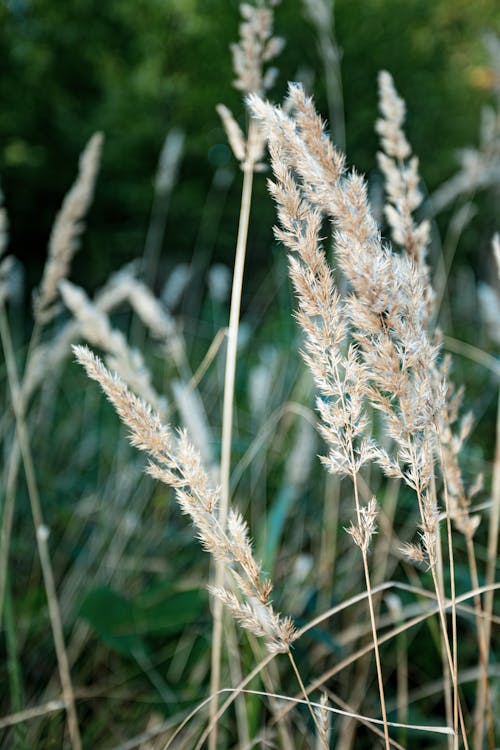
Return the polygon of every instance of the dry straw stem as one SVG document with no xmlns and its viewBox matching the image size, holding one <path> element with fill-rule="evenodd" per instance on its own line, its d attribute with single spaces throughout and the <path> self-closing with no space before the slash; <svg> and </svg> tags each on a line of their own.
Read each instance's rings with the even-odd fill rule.
<svg viewBox="0 0 500 750">
<path fill-rule="evenodd" d="M 49 241 L 48 257 L 39 289 L 35 297 L 34 306 L 35 321 L 45 323 L 55 315 L 54 303 L 58 295 L 58 283 L 67 276 L 71 261 L 79 246 L 79 238 L 84 228 L 83 220 L 87 212 L 93 196 L 95 182 L 99 166 L 103 137 L 101 133 L 95 133 L 89 141 L 80 158 L 78 177 L 64 200 L 60 211 L 56 218 Z"/>
<path fill-rule="evenodd" d="M 235 618 L 243 626 L 256 635 L 263 637 L 270 652 L 288 652 L 295 633 L 292 622 L 273 611 L 270 599 L 272 585 L 270 580 L 262 580 L 260 566 L 254 559 L 247 526 L 240 514 L 232 510 L 223 526 L 218 519 L 218 508 L 221 490 L 212 488 L 198 453 L 189 441 L 184 430 L 174 433 L 169 427 L 162 424 L 159 418 L 145 402 L 130 392 L 118 376 L 111 374 L 97 357 L 86 347 L 76 346 L 72 348 L 76 357 L 91 378 L 97 381 L 129 430 L 130 443 L 150 456 L 146 473 L 174 488 L 182 512 L 190 517 L 203 548 L 230 570 L 238 595 L 223 588 L 212 588 L 212 593 L 227 605 Z"/>
<path fill-rule="evenodd" d="M 246 139 L 228 108 L 218 107 L 231 146 L 244 173 L 233 277 L 225 370 L 222 423 L 221 472 L 221 501 L 219 514 L 221 525 L 225 526 L 230 500 L 230 475 L 234 392 L 237 346 L 241 300 L 254 172 L 260 169 L 259 162 L 264 152 L 264 139 L 255 123 L 250 121 Z M 279 53 L 283 46 L 283 40 L 273 36 L 273 9 L 280 0 L 265 0 L 256 6 L 244 3 L 239 6 L 242 17 L 239 42 L 232 45 L 233 67 L 236 74 L 235 87 L 246 94 L 266 91 L 272 86 L 277 71 L 273 68 L 265 70 L 265 65 Z M 217 697 L 220 686 L 221 654 L 222 650 L 222 610 L 220 600 L 216 600 L 213 615 L 213 624 L 211 667 L 211 696 L 210 713 L 212 720 L 217 710 Z M 214 581 L 215 588 L 220 591 L 224 582 L 224 569 L 221 562 L 216 565 Z M 217 725 L 210 736 L 210 750 L 215 750 L 217 743 Z"/>
<path fill-rule="evenodd" d="M 48 529 L 44 523 L 41 501 L 39 494 L 34 464 L 25 421 L 22 397 L 10 332 L 4 308 L 0 306 L 0 336 L 4 351 L 11 397 L 16 423 L 16 440 L 13 449 L 19 451 L 23 461 L 38 551 L 48 606 L 50 622 L 58 666 L 58 670 L 67 714 L 68 728 L 72 749 L 81 750 L 81 741 L 69 664 L 65 643 L 63 629 L 54 576 L 47 543 Z M 4 593 L 2 592 L 2 606 Z"/>
<path fill-rule="evenodd" d="M 276 654 L 268 654 L 243 680 L 241 684 L 234 688 L 231 695 L 219 709 L 198 742 L 197 748 L 201 748 L 205 740 L 213 729 L 214 723 L 219 720 L 241 692 L 274 658 Z M 347 666 L 374 650 L 374 643 L 369 643 L 334 666 L 314 680 L 307 688 L 308 694 L 325 685 L 327 681 L 340 672 Z M 346 600 L 318 616 L 297 632 L 297 638 L 326 620 L 337 615 L 342 611 L 358 603 L 368 597 L 368 592 L 363 592 Z M 391 629 L 380 638 L 380 642 L 389 642 L 402 633 L 424 622 L 439 610 L 437 606 Z M 414 586 L 394 581 L 386 581 L 373 588 L 373 593 L 380 593 L 392 588 L 411 592 L 432 599 L 436 598 L 434 594 Z M 184 727 L 190 722 L 193 717 L 210 699 L 209 698 L 190 713 L 176 730 L 163 750 L 169 748 Z M 422 726 L 417 728 L 423 731 L 436 731 L 443 734 L 453 735 L 453 730 L 448 727 L 428 727 Z M 477 591 L 471 591 L 458 597 L 457 604 L 473 597 L 477 593 L 482 594 L 488 587 L 483 587 Z M 290 704 L 283 708 L 280 715 L 272 720 L 275 722 L 290 711 L 293 706 Z M 500 589 L 500 584 L 494 584 L 492 590 Z M 450 602 L 445 605 L 450 608 Z"/>
<path fill-rule="evenodd" d="M 379 165 L 384 175 L 388 202 L 385 207 L 386 217 L 391 228 L 393 240 L 403 248 L 418 270 L 427 307 L 427 320 L 422 321 L 423 326 L 432 318 L 434 293 L 431 287 L 429 269 L 426 262 L 426 253 L 429 236 L 429 222 L 423 221 L 418 227 L 412 215 L 423 201 L 418 187 L 419 180 L 418 161 L 415 157 L 411 158 L 411 149 L 402 127 L 406 111 L 405 102 L 397 95 L 391 75 L 386 71 L 380 71 L 379 76 L 379 105 L 382 116 L 376 123 L 376 129 L 381 138 L 382 152 L 378 153 Z M 446 444 L 446 451 L 440 436 L 444 432 L 450 433 L 450 418 L 455 421 L 457 405 L 450 409 L 444 397 L 441 409 L 435 420 L 438 425 L 438 450 L 442 467 L 445 474 L 444 456 L 447 456 L 448 475 L 460 475 L 456 453 L 450 449 L 450 440 Z M 454 684 L 457 685 L 457 646 L 454 567 L 450 512 L 450 495 L 445 477 L 444 492 L 446 512 L 449 564 L 453 606 L 452 613 Z M 443 371 L 439 372 L 435 361 L 430 363 L 436 390 L 446 382 Z M 455 730 L 458 725 L 458 693 L 455 688 L 454 701 Z M 408 551 L 412 560 L 418 559 L 415 548 L 410 546 Z M 428 547 L 428 534 L 424 538 L 424 547 Z M 441 559 L 435 561 L 440 571 Z"/>
</svg>

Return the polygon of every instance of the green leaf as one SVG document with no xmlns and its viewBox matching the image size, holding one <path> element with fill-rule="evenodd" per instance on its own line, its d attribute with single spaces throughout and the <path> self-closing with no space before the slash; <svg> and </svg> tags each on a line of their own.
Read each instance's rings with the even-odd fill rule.
<svg viewBox="0 0 500 750">
<path fill-rule="evenodd" d="M 103 586 L 90 591 L 83 600 L 80 609 L 80 615 L 87 621 L 97 634 L 108 646 L 122 654 L 129 655 L 140 653 L 145 654 L 147 650 L 144 641 L 137 632 L 134 607 L 130 601 L 110 588 Z"/>
<path fill-rule="evenodd" d="M 172 581 L 164 581 L 142 592 L 134 599 L 130 600 L 108 587 L 103 586 L 90 591 L 85 597 L 80 608 L 80 614 L 91 626 L 102 640 L 112 648 L 123 654 L 134 655 L 147 653 L 147 645 L 144 639 L 148 636 L 162 634 L 171 634 L 200 619 L 206 607 L 206 593 L 196 588 L 183 591 L 175 591 Z"/>
</svg>

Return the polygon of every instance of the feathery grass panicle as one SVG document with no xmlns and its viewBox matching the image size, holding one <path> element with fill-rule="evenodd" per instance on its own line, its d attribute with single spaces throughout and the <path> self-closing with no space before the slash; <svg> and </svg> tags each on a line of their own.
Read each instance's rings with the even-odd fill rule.
<svg viewBox="0 0 500 750">
<path fill-rule="evenodd" d="M 113 328 L 106 313 L 98 308 L 87 296 L 83 290 L 64 278 L 59 285 L 60 291 L 64 302 L 79 323 L 81 335 L 89 342 L 103 349 L 106 353 L 106 359 L 110 367 L 117 370 L 128 385 L 156 408 L 159 413 L 165 413 L 167 408 L 167 402 L 165 398 L 158 395 L 151 383 L 151 375 L 140 352 L 136 349 L 130 348 L 122 332 Z"/>
<path fill-rule="evenodd" d="M 99 167 L 103 135 L 96 132 L 90 139 L 80 157 L 78 177 L 66 196 L 55 220 L 49 242 L 48 258 L 46 262 L 42 279 L 34 300 L 34 314 L 37 321 L 44 323 L 51 319 L 55 313 L 54 303 L 57 297 L 59 282 L 67 276 L 72 259 L 79 246 L 79 237 L 84 228 L 83 220 L 92 200 L 96 178 Z"/>
<path fill-rule="evenodd" d="M 349 308 L 349 300 L 342 302 L 335 287 L 333 275 L 320 244 L 319 234 L 323 217 L 332 201 L 337 203 L 341 217 L 345 212 L 345 198 L 343 194 L 343 158 L 338 155 L 325 135 L 322 120 L 316 115 L 312 103 L 297 86 L 291 86 L 288 102 L 289 116 L 252 96 L 249 103 L 255 117 L 265 124 L 275 181 L 269 181 L 269 189 L 277 204 L 280 226 L 274 233 L 290 250 L 289 260 L 290 274 L 298 300 L 297 319 L 305 334 L 304 358 L 312 373 L 320 394 L 317 405 L 322 419 L 320 429 L 329 449 L 328 457 L 322 460 L 333 474 L 350 476 L 353 482 L 356 519 L 348 531 L 356 545 L 360 547 L 366 584 L 386 748 L 390 748 L 383 680 L 368 560 L 368 548 L 375 529 L 377 510 L 374 498 L 365 508 L 359 503 L 358 472 L 364 464 L 375 459 L 380 450 L 367 434 L 368 422 L 365 412 L 365 403 L 370 394 L 370 370 L 361 358 L 359 348 L 352 343 L 353 312 Z M 310 186 L 306 181 L 312 173 Z M 359 226 L 352 229 L 354 237 Z M 319 201 L 313 200 L 320 193 Z"/>
<path fill-rule="evenodd" d="M 150 455 L 147 473 L 174 488 L 181 510 L 191 518 L 202 546 L 216 559 L 228 565 L 242 600 L 222 587 L 212 589 L 213 593 L 226 604 L 243 626 L 255 634 L 265 637 L 268 649 L 273 652 L 288 651 L 295 634 L 292 622 L 275 613 L 270 602 L 272 582 L 262 579 L 260 566 L 254 559 L 247 526 L 239 513 L 231 509 L 224 527 L 219 523 L 217 512 L 220 493 L 218 488 L 213 489 L 200 457 L 183 430 L 173 433 L 171 429 L 163 425 L 158 415 L 142 400 L 130 392 L 118 376 L 112 375 L 97 357 L 86 347 L 74 346 L 73 350 L 77 359 L 84 367 L 89 377 L 97 381 L 129 430 L 131 444 Z"/>
<path fill-rule="evenodd" d="M 437 360 L 438 346 L 430 340 L 425 327 L 427 317 L 425 293 L 420 276 L 412 260 L 404 256 L 398 256 L 382 243 L 376 224 L 369 209 L 364 181 L 355 173 L 344 175 L 343 157 L 337 154 L 324 132 L 324 125 L 300 86 L 290 85 L 288 99 L 289 115 L 254 96 L 249 98 L 250 108 L 264 127 L 279 188 L 271 187 L 271 191 L 278 203 L 278 212 L 285 234 L 277 235 L 288 243 L 295 230 L 298 236 L 292 242 L 306 242 L 303 224 L 312 221 L 319 227 L 322 215 L 334 221 L 336 252 L 340 267 L 350 284 L 352 292 L 344 301 L 344 317 L 358 346 L 352 350 L 351 362 L 373 406 L 383 413 L 389 434 L 397 442 L 398 450 L 393 459 L 371 443 L 368 453 L 370 459 L 376 458 L 390 475 L 400 476 L 423 496 L 433 474 L 434 456 L 433 420 L 444 396 L 430 377 L 428 368 Z M 291 217 L 292 232 L 289 228 L 288 213 Z M 399 464 L 408 466 L 404 472 L 399 468 Z M 294 282 L 297 274 L 292 263 Z M 335 299 L 333 310 L 340 305 Z M 358 351 L 363 363 L 360 367 Z"/>
<path fill-rule="evenodd" d="M 320 704 L 315 710 L 318 722 L 318 730 L 319 734 L 316 738 L 316 742 L 315 746 L 316 750 L 319 750 L 324 747 L 330 748 L 331 722 L 331 714 L 329 710 L 329 703 L 327 694 L 323 693 L 321 697 Z"/>
<path fill-rule="evenodd" d="M 440 443 L 441 470 L 447 490 L 451 515 L 456 528 L 471 541 L 481 520 L 480 514 L 470 515 L 469 511 L 472 499 L 482 488 L 482 476 L 478 475 L 470 487 L 466 488 L 462 475 L 459 460 L 459 455 L 468 436 L 473 426 L 473 417 L 471 413 L 464 415 L 459 422 L 457 430 L 453 431 L 453 425 L 457 422 L 459 409 L 464 389 L 455 389 L 449 378 L 449 372 L 451 364 L 450 356 L 446 356 L 441 364 L 438 375 L 447 386 L 446 397 L 441 411 L 436 420 L 438 436 Z"/>
<path fill-rule="evenodd" d="M 246 94 L 253 92 L 263 94 L 273 86 L 277 72 L 273 67 L 264 71 L 265 64 L 274 59 L 283 50 L 284 42 L 282 38 L 273 36 L 273 8 L 278 5 L 280 0 L 267 0 L 255 6 L 245 2 L 240 5 L 240 11 L 243 19 L 240 25 L 240 41 L 231 45 L 231 50 L 233 58 L 233 66 L 236 76 L 234 87 Z"/>
<path fill-rule="evenodd" d="M 318 211 L 311 211 L 303 200 L 290 172 L 283 167 L 281 144 L 270 143 L 270 154 L 276 181 L 269 181 L 269 188 L 277 204 L 281 228 L 275 230 L 276 237 L 292 251 L 289 260 L 290 275 L 298 298 L 297 319 L 305 334 L 305 348 L 303 356 L 312 373 L 321 395 L 316 404 L 322 417 L 321 431 L 329 447 L 329 455 L 324 461 L 331 472 L 352 476 L 370 457 L 369 445 L 362 437 L 367 424 L 362 405 L 366 387 L 366 374 L 355 347 L 346 347 L 347 327 L 342 303 L 334 287 L 333 278 L 319 240 L 321 217 Z M 361 438 L 360 445 L 355 448 L 357 454 L 356 465 L 352 465 L 351 450 L 357 438 Z"/>
<path fill-rule="evenodd" d="M 375 129 L 380 136 L 383 150 L 377 153 L 379 166 L 385 178 L 385 185 L 388 201 L 385 207 L 385 213 L 395 243 L 402 246 L 418 267 L 422 276 L 422 282 L 427 298 L 429 318 L 432 312 L 433 294 L 430 282 L 428 266 L 426 262 L 426 253 L 431 225 L 427 219 L 417 224 L 412 216 L 422 203 L 423 196 L 419 188 L 420 177 L 418 170 L 418 159 L 411 156 L 411 149 L 402 128 L 405 117 L 406 107 L 404 101 L 397 94 L 392 77 L 387 71 L 381 71 L 378 78 L 379 90 L 379 105 L 382 116 L 376 122 Z"/>
<path fill-rule="evenodd" d="M 263 94 L 272 87 L 277 75 L 277 68 L 265 66 L 280 53 L 284 45 L 284 40 L 273 35 L 273 9 L 281 0 L 266 0 L 257 6 L 246 3 L 240 4 L 240 10 L 243 20 L 240 26 L 240 41 L 231 45 L 234 70 L 236 74 L 234 86 L 245 94 L 256 93 Z M 261 161 L 264 155 L 264 139 L 258 129 L 250 127 L 246 137 L 230 110 L 223 103 L 216 106 L 233 153 L 243 171 L 261 171 L 265 168 Z"/>
</svg>

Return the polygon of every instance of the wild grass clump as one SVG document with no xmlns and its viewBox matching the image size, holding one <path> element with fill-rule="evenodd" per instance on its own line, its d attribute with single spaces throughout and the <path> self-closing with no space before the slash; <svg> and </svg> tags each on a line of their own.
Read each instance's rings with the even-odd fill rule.
<svg viewBox="0 0 500 750">
<path fill-rule="evenodd" d="M 495 602 L 500 498 L 500 429 L 492 465 L 468 462 L 467 440 L 473 440 L 476 416 L 463 410 L 467 397 L 452 381 L 452 364 L 439 323 L 444 287 L 434 287 L 432 213 L 444 204 L 442 190 L 432 207 L 425 198 L 420 167 L 404 131 L 406 107 L 388 71 L 379 73 L 378 162 L 384 185 L 383 212 L 376 216 L 366 179 L 352 168 L 337 144 L 344 142 L 341 82 L 335 75 L 329 79 L 329 106 L 340 133 L 333 140 L 302 83 L 290 84 L 282 107 L 265 100 L 277 75 L 269 65 L 284 45 L 273 33 L 273 1 L 243 6 L 239 42 L 232 47 L 236 88 L 244 94 L 247 133 L 224 105 L 217 107 L 243 178 L 228 326 L 215 315 L 226 295 L 214 281 L 222 269 L 213 267 L 204 320 L 194 338 L 167 295 L 159 298 L 145 281 L 154 281 L 170 192 L 177 176 L 182 138 L 173 135 L 171 159 L 162 155 L 146 248 L 139 262 L 116 273 L 92 298 L 68 278 L 96 181 L 103 137 L 94 135 L 81 157 L 79 174 L 54 223 L 46 266 L 33 304 L 34 332 L 22 355 L 17 349 L 9 306 L 8 220 L 0 208 L 0 329 L 9 397 L 1 424 L 5 464 L 5 495 L 1 518 L 0 607 L 6 638 L 6 678 L 10 694 L 0 726 L 15 746 L 198 748 L 269 746 L 291 748 L 411 747 L 494 749 L 500 730 L 495 710 L 498 691 Z M 254 177 L 266 168 L 266 144 L 270 169 L 268 188 L 277 209 L 276 241 L 284 249 L 294 302 L 279 317 L 271 304 L 270 320 L 279 337 L 253 330 L 250 347 L 243 334 L 253 318 L 241 306 Z M 128 431 L 129 443 L 147 456 L 146 466 L 128 449 L 97 392 L 66 363 L 72 351 L 90 379 L 97 382 Z M 321 21 L 332 21 L 325 3 L 306 2 L 307 14 L 318 30 L 325 67 L 339 54 L 333 33 L 321 33 Z M 56 668 L 36 669 L 40 656 L 30 644 L 30 629 L 42 631 L 47 610 Z M 498 365 L 490 354 L 471 346 L 459 349 L 493 371 L 492 387 L 497 387 Z M 22 591 L 41 572 L 43 602 L 28 607 Z M 498 235 L 492 240 L 492 255 L 500 269 Z M 274 262 L 281 277 L 286 265 L 278 255 Z M 179 295 L 190 293 L 185 274 Z M 87 476 L 83 492 L 73 478 Z M 192 521 L 189 530 L 173 506 Z"/>
</svg>

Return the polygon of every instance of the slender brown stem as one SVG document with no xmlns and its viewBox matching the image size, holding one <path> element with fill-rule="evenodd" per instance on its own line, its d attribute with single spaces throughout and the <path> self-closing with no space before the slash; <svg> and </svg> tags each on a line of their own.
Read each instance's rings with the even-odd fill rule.
<svg viewBox="0 0 500 750">
<path fill-rule="evenodd" d="M 485 699 L 484 712 L 479 713 L 476 709 L 474 733 L 474 748 L 482 748 L 484 732 L 484 718 L 485 716 L 488 729 L 488 740 L 490 748 L 494 750 L 494 727 L 490 697 L 490 687 L 488 675 L 488 654 L 485 637 L 485 621 L 482 617 L 483 613 L 480 594 L 476 593 L 479 588 L 479 580 L 473 538 L 471 534 L 466 534 L 466 543 L 472 586 L 475 591 L 474 598 L 474 605 L 479 651 L 479 674 L 477 692 L 479 708 L 479 697 L 484 689 Z"/>
<path fill-rule="evenodd" d="M 390 750 L 390 740 L 387 721 L 387 715 L 384 688 L 379 648 L 372 591 L 367 556 L 367 551 L 365 546 L 361 546 L 366 587 L 368 596 L 368 602 L 374 647 L 378 683 L 380 700 L 384 731 L 384 737 L 386 750 Z M 350 448 L 352 472 L 352 476 L 354 488 L 355 501 L 358 524 L 361 528 L 361 517 L 357 479 L 355 471 L 355 463 L 352 442 Z"/>
<path fill-rule="evenodd" d="M 441 594 L 435 571 L 431 569 L 438 606 L 438 612 L 440 620 L 445 650 L 449 668 L 452 678 L 452 686 L 458 697 L 458 676 L 454 666 L 452 653 L 447 630 L 446 620 L 444 603 Z M 462 708 L 459 699 L 457 706 L 458 714 L 458 718 L 465 748 L 468 750 L 468 742 Z M 458 732 L 455 730 L 454 741 L 457 748 L 458 746 Z"/>
<path fill-rule="evenodd" d="M 447 483 L 444 479 L 443 487 L 443 491 L 445 503 L 446 523 L 448 548 L 448 558 L 450 577 L 452 628 L 453 674 L 452 678 L 454 691 L 453 700 L 453 706 L 454 728 L 456 734 L 455 741 L 455 745 L 458 749 L 458 705 L 459 701 L 458 690 L 458 652 L 457 631 L 456 608 L 456 595 L 453 546 L 451 520 L 451 514 Z M 444 459 L 439 432 L 436 428 L 438 434 L 439 458 L 444 475 Z"/>
<path fill-rule="evenodd" d="M 326 738 L 324 738 L 323 732 L 310 701 L 299 671 L 290 649 L 289 649 L 287 653 L 294 672 L 307 705 L 316 728 L 318 732 L 318 736 L 326 750 L 328 750 L 328 747 L 326 743 Z"/>
<path fill-rule="evenodd" d="M 10 544 L 11 531 L 14 516 L 16 489 L 21 457 L 18 435 L 15 431 L 8 460 L 6 474 L 7 478 L 0 533 L 0 624 L 2 621 Z M 26 356 L 24 373 L 28 372 L 32 354 L 38 345 L 41 332 L 41 324 L 35 320 Z M 24 421 L 27 406 L 26 400 L 23 396 L 23 384 L 19 384 L 18 411 Z M 10 338 L 7 316 L 4 307 L 0 312 L 3 318 L 2 322 Z"/>
<path fill-rule="evenodd" d="M 33 461 L 24 419 L 21 391 L 16 369 L 14 353 L 8 324 L 4 309 L 0 308 L 0 335 L 5 355 L 9 385 L 16 422 L 17 437 L 24 466 L 33 520 L 35 528 L 37 545 L 48 604 L 49 614 L 64 700 L 66 705 L 68 726 L 72 747 L 76 750 L 81 750 L 81 742 L 72 683 L 56 589 L 47 543 L 48 530 L 44 523 L 42 510 Z"/>
<path fill-rule="evenodd" d="M 500 522 L 500 393 L 499 393 L 497 410 L 496 439 L 494 462 L 493 468 L 492 499 L 488 536 L 488 550 L 486 570 L 486 585 L 492 585 L 495 579 L 498 549 L 498 541 Z M 491 713 L 491 706 L 487 707 L 488 702 L 487 677 L 484 673 L 478 691 L 476 712 L 477 742 L 481 741 L 481 746 L 476 744 L 477 749 L 482 747 L 483 718 L 488 709 Z M 489 652 L 491 634 L 491 624 L 489 619 L 493 613 L 494 590 L 492 589 L 486 592 L 484 599 L 484 612 L 485 616 L 484 627 L 484 645 L 487 656 Z M 492 724 L 488 732 L 488 745 L 492 750 L 496 745 Z"/>
<path fill-rule="evenodd" d="M 234 392 L 238 335 L 242 289 L 253 182 L 253 161 L 249 160 L 245 166 L 244 173 L 233 279 L 227 344 L 222 423 L 221 470 L 220 474 L 221 490 L 221 502 L 219 512 L 220 525 L 225 528 L 230 498 L 230 475 Z M 218 695 L 220 684 L 222 640 L 222 627 L 223 605 L 217 598 L 214 603 L 211 666 L 211 692 L 210 717 L 211 722 L 217 713 Z M 215 568 L 215 587 L 222 587 L 224 578 L 224 563 L 217 561 Z M 217 726 L 215 722 L 209 741 L 209 750 L 217 750 Z M 248 142 L 251 142 L 255 125 L 251 120 L 248 132 Z"/>
</svg>

